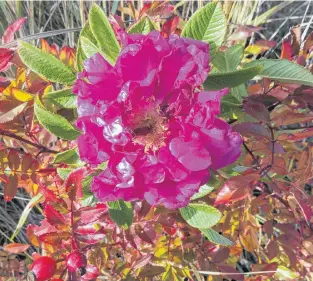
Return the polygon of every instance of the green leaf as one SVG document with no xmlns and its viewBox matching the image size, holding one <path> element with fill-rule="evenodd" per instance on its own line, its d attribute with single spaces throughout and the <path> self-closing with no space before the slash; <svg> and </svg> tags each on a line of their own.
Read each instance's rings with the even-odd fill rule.
<svg viewBox="0 0 313 281">
<path fill-rule="evenodd" d="M 78 41 L 77 46 L 76 58 L 77 64 L 79 71 L 82 71 L 83 69 L 83 63 L 86 59 L 87 57 L 83 51 L 82 48 L 81 39 L 80 41 L 81 37 L 87 38 L 93 45 L 97 45 L 97 40 L 95 39 L 90 27 L 89 23 L 87 22 L 82 29 L 80 33 Z"/>
<path fill-rule="evenodd" d="M 81 162 L 77 151 L 77 148 L 74 148 L 63 152 L 57 153 L 53 161 L 54 164 L 60 163 L 69 164 L 78 164 Z"/>
<path fill-rule="evenodd" d="M 103 56 L 105 57 L 105 56 L 100 49 L 87 38 L 88 37 L 81 36 L 80 39 L 81 47 L 83 51 L 86 56 L 86 58 L 90 58 L 92 56 L 97 53 L 99 53 Z"/>
<path fill-rule="evenodd" d="M 212 190 L 213 192 L 214 187 L 210 186 L 206 184 L 207 185 L 202 185 L 197 193 L 195 194 L 191 197 L 191 200 L 195 200 L 203 197 L 210 193 Z"/>
<path fill-rule="evenodd" d="M 58 106 L 62 108 L 76 108 L 77 106 L 77 96 L 72 93 L 72 89 L 62 89 L 62 90 L 51 92 L 48 93 L 43 96 L 43 100 L 45 100 L 49 101 Z"/>
<path fill-rule="evenodd" d="M 226 32 L 226 18 L 220 5 L 216 2 L 211 2 L 202 8 L 197 10 L 191 17 L 186 24 L 182 32 L 182 37 L 187 37 L 206 42 L 210 45 L 210 51 L 213 55 L 219 47 L 220 47 L 224 40 Z"/>
<path fill-rule="evenodd" d="M 57 173 L 63 181 L 67 179 L 68 175 L 73 171 L 73 168 L 57 168 Z"/>
<path fill-rule="evenodd" d="M 34 72 L 42 76 L 52 82 L 56 82 L 67 85 L 72 85 L 76 79 L 76 75 L 73 73 L 72 69 L 64 64 L 54 56 L 45 52 L 38 48 L 30 44 L 20 41 L 20 46 L 18 51 L 20 57 L 24 64 L 28 67 Z"/>
<path fill-rule="evenodd" d="M 240 85 L 255 77 L 255 76 L 261 72 L 262 68 L 262 66 L 258 65 L 247 68 L 230 72 L 222 73 L 216 73 L 209 75 L 207 79 L 204 84 L 205 91 L 206 90 L 217 90 L 228 87 L 229 88 L 235 87 Z"/>
<path fill-rule="evenodd" d="M 116 224 L 125 228 L 127 228 L 132 224 L 133 220 L 133 211 L 131 203 L 127 202 L 123 200 L 116 200 L 118 201 L 109 202 L 107 203 L 109 207 L 109 214 L 111 218 Z"/>
<path fill-rule="evenodd" d="M 192 203 L 187 206 L 183 208 L 180 209 L 181 214 L 184 219 L 185 219 L 187 223 L 196 228 L 202 229 L 206 229 L 211 227 L 218 223 L 221 218 L 221 214 L 219 210 L 218 210 L 212 206 L 204 205 L 206 204 L 200 204 Z"/>
<path fill-rule="evenodd" d="M 56 114 L 50 111 L 49 111 L 45 108 L 40 103 L 39 99 L 37 99 L 34 106 L 34 111 L 37 118 L 40 124 L 51 133 L 63 139 L 70 140 L 76 140 L 79 135 L 82 133 L 73 127 L 73 125 L 62 116 Z"/>
<path fill-rule="evenodd" d="M 224 97 L 223 99 L 228 97 L 228 96 L 232 98 L 233 99 L 225 99 L 225 101 L 232 102 L 236 104 L 236 103 L 241 105 L 243 98 L 248 96 L 248 94 L 246 88 L 244 84 L 243 84 L 236 87 L 230 89 L 230 91 L 229 95 Z"/>
<path fill-rule="evenodd" d="M 89 16 L 90 26 L 93 34 L 97 41 L 97 45 L 102 49 L 104 56 L 108 62 L 112 65 L 114 65 L 120 51 L 120 47 L 116 38 L 113 30 L 104 12 L 98 5 L 94 4 L 91 8 L 89 12 Z"/>
<path fill-rule="evenodd" d="M 14 232 L 11 237 L 11 240 L 13 240 L 19 233 L 23 227 L 26 222 L 29 215 L 33 208 L 37 205 L 42 201 L 44 200 L 43 194 L 41 193 L 39 193 L 30 200 L 24 209 L 20 217 L 17 225 Z"/>
<path fill-rule="evenodd" d="M 214 230 L 209 228 L 210 229 L 200 229 L 201 231 L 206 237 L 210 242 L 224 246 L 233 246 L 234 244 L 234 242 L 220 234 Z"/>
<path fill-rule="evenodd" d="M 142 18 L 137 22 L 133 24 L 133 25 L 129 27 L 128 32 L 130 34 L 136 33 L 145 34 L 145 35 L 152 31 L 157 29 L 157 28 L 154 22 L 147 16 L 146 16 Z"/>
<path fill-rule="evenodd" d="M 237 68 L 241 61 L 243 54 L 244 49 L 242 45 L 235 45 L 231 47 L 230 47 L 225 51 L 221 51 L 217 52 L 212 62 L 215 67 L 222 72 L 234 71 Z"/>
<path fill-rule="evenodd" d="M 313 86 L 313 74 L 309 71 L 303 67 L 297 64 L 287 60 L 283 59 L 263 59 L 261 60 L 253 61 L 245 65 L 244 69 L 258 66 L 262 66 L 263 68 L 258 75 L 262 77 L 269 78 L 273 80 L 286 83 L 290 83 L 309 86 Z"/>
</svg>

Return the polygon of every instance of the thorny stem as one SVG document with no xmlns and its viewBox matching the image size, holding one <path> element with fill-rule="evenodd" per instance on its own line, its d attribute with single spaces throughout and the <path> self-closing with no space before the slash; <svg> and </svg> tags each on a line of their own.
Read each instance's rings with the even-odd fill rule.
<svg viewBox="0 0 313 281">
<path fill-rule="evenodd" d="M 39 149 L 40 149 L 40 153 L 44 153 L 45 152 L 50 153 L 54 153 L 54 154 L 58 153 L 58 151 L 52 150 L 46 147 L 39 144 L 37 144 L 33 142 L 15 134 L 11 132 L 1 129 L 0 130 L 0 135 L 5 136 L 12 138 L 13 138 L 20 141 L 28 144 Z"/>
</svg>

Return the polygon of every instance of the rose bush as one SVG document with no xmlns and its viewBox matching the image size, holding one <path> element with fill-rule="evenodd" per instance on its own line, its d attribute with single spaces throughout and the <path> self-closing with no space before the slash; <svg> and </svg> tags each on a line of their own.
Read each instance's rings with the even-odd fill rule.
<svg viewBox="0 0 313 281">
<path fill-rule="evenodd" d="M 202 280 L 206 274 L 210 280 L 288 280 L 309 279 L 312 274 L 313 255 L 312 204 L 313 150 L 309 140 L 313 135 L 313 101 L 312 32 L 303 42 L 299 25 L 291 29 L 292 41 L 284 40 L 280 59 L 254 59 L 274 46 L 276 42 L 249 38 L 261 28 L 249 25 L 269 15 L 261 15 L 242 26 L 226 25 L 233 10 L 227 5 L 241 6 L 236 2 L 211 2 L 201 8 L 186 22 L 176 14 L 180 6 L 158 1 L 146 3 L 138 11 L 130 0 L 127 8 L 121 6 L 122 16 L 107 17 L 100 6 L 91 5 L 89 16 L 78 37 L 76 48 L 58 47 L 42 39 L 38 48 L 29 43 L 12 41 L 26 18 L 19 19 L 5 31 L 0 59 L 0 136 L 0 179 L 3 184 L 3 196 L 6 201 L 20 200 L 19 188 L 24 188 L 31 197 L 15 228 L 4 232 L 7 243 L 1 251 L 0 276 L 3 268 L 15 277 L 25 262 L 28 281 L 98 280 L 155 280 L 170 281 Z M 31 209 L 43 220 L 28 225 L 25 229 L 29 243 L 19 243 Z M 124 11 L 132 20 L 123 22 Z"/>
</svg>

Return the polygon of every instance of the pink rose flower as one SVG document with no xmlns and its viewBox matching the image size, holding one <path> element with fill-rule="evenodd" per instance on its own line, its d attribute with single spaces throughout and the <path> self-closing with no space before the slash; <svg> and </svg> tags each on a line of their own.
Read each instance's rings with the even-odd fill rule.
<svg viewBox="0 0 313 281">
<path fill-rule="evenodd" d="M 124 35 L 122 41 L 123 47 L 117 60 L 115 66 L 111 66 L 99 53 L 85 61 L 85 68 L 74 85 L 74 91 L 78 96 L 78 126 L 84 132 L 78 139 L 78 146 L 81 159 L 87 163 L 95 165 L 108 161 L 107 169 L 93 179 L 91 189 L 100 201 L 111 201 L 119 199 L 130 200 L 146 199 L 152 205 L 161 203 L 171 209 L 183 207 L 187 205 L 191 196 L 197 192 L 200 186 L 206 183 L 210 177 L 209 169 L 219 169 L 235 161 L 241 154 L 241 137 L 226 122 L 216 117 L 220 112 L 221 98 L 228 93 L 228 89 L 217 91 L 202 91 L 201 86 L 207 77 L 209 70 L 209 45 L 202 42 L 172 35 L 167 39 L 163 38 L 159 32 L 155 31 L 147 35 Z"/>
</svg>

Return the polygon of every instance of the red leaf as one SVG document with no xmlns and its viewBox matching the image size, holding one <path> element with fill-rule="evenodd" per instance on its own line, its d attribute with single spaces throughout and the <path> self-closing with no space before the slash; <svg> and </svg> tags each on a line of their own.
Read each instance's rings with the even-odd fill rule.
<svg viewBox="0 0 313 281">
<path fill-rule="evenodd" d="M 24 111 L 24 110 L 27 106 L 27 103 L 22 103 L 11 109 L 7 110 L 3 112 L 0 112 L 0 124 L 3 124 L 9 122 L 13 120 Z"/>
<path fill-rule="evenodd" d="M 11 174 L 8 179 L 8 182 L 4 184 L 4 197 L 6 201 L 10 201 L 15 195 L 17 191 L 18 185 L 18 179 L 16 174 Z"/>
<path fill-rule="evenodd" d="M 250 194 L 246 190 L 250 183 L 259 179 L 260 178 L 260 174 L 253 172 L 254 173 L 249 173 L 238 176 L 230 177 L 232 178 L 228 179 L 217 195 L 217 197 L 214 203 L 215 206 L 221 204 L 225 204 L 241 200 Z"/>
<path fill-rule="evenodd" d="M 268 252 L 267 256 L 270 260 L 274 258 L 279 255 L 279 248 L 276 240 L 272 240 L 267 246 L 266 249 L 267 247 L 267 252 Z"/>
<path fill-rule="evenodd" d="M 14 55 L 14 52 L 12 50 L 4 48 L 0 48 L 0 72 L 4 72 L 10 66 L 10 62 Z"/>
<path fill-rule="evenodd" d="M 270 122 L 270 115 L 268 110 L 264 104 L 259 102 L 251 101 L 253 100 L 248 100 L 243 103 L 243 107 L 246 113 L 250 115 L 256 119 L 256 120 L 261 121 Z"/>
<path fill-rule="evenodd" d="M 310 220 L 312 216 L 312 210 L 311 206 L 307 203 L 305 199 L 301 198 L 301 194 L 297 193 L 292 194 L 294 195 L 289 195 L 287 198 L 289 204 L 291 208 L 295 212 L 300 212 L 300 216 L 302 212 L 302 214 L 308 224 L 310 224 Z"/>
<path fill-rule="evenodd" d="M 28 244 L 12 243 L 10 244 L 9 244 L 3 247 L 3 249 L 7 252 L 14 254 L 19 254 L 24 252 L 31 246 Z"/>
<path fill-rule="evenodd" d="M 141 268 L 145 266 L 152 260 L 153 254 L 147 254 L 145 255 L 144 255 L 139 259 L 135 261 L 132 265 L 133 270 L 135 270 Z"/>
<path fill-rule="evenodd" d="M 4 33 L 3 37 L 2 38 L 2 43 L 4 44 L 14 40 L 14 36 L 15 32 L 17 32 L 21 27 L 26 20 L 28 18 L 24 17 L 17 20 L 10 25 L 9 26 Z"/>
<path fill-rule="evenodd" d="M 10 169 L 13 170 L 18 170 L 20 165 L 20 159 L 19 155 L 15 150 L 11 149 L 8 154 L 7 159 L 8 157 L 8 164 Z"/>
<path fill-rule="evenodd" d="M 311 32 L 306 38 L 304 43 L 303 50 L 303 54 L 306 56 L 309 52 L 311 48 L 313 45 L 313 32 Z"/>
<path fill-rule="evenodd" d="M 82 181 L 84 177 L 85 173 L 85 169 L 84 168 L 80 168 L 70 173 L 64 184 L 69 197 L 74 202 L 76 197 L 81 198 L 82 198 L 83 195 L 82 190 Z"/>
<path fill-rule="evenodd" d="M 78 222 L 77 220 L 77 225 L 83 225 L 91 223 L 97 221 L 100 217 L 105 215 L 108 214 L 108 209 L 106 205 L 104 204 L 98 204 L 94 207 L 87 207 L 79 209 L 80 210 L 76 213 L 74 214 L 76 215 L 80 218 Z"/>
<path fill-rule="evenodd" d="M 247 122 L 243 122 L 245 123 L 238 124 L 233 127 L 233 130 L 240 133 L 242 135 L 247 137 L 252 136 L 253 136 L 257 138 L 265 138 L 270 140 L 271 138 L 270 131 L 263 126 L 257 123 Z"/>
<path fill-rule="evenodd" d="M 301 40 L 301 25 L 299 24 L 297 25 L 292 27 L 290 30 L 292 41 L 291 40 L 292 48 L 292 56 L 294 56 L 298 54 L 300 50 Z"/>
<path fill-rule="evenodd" d="M 174 17 L 167 19 L 167 21 L 163 24 L 161 34 L 162 32 L 163 37 L 167 38 L 172 34 L 174 34 L 177 28 L 179 22 L 179 18 L 178 16 L 174 16 Z"/>
<path fill-rule="evenodd" d="M 290 108 L 286 106 L 284 106 L 279 108 L 272 111 L 271 116 L 272 121 L 276 123 L 274 124 L 277 126 L 294 124 L 306 122 L 309 122 L 313 120 L 313 114 L 308 113 L 296 112 Z"/>
<path fill-rule="evenodd" d="M 289 40 L 284 40 L 282 44 L 282 49 L 280 58 L 282 59 L 286 59 L 290 61 L 292 60 L 292 46 Z"/>
<path fill-rule="evenodd" d="M 89 245 L 96 244 L 100 242 L 105 242 L 106 240 L 106 234 L 101 233 L 98 233 L 94 234 L 88 234 L 80 235 L 78 234 L 74 236 L 81 242 L 85 243 Z"/>
<path fill-rule="evenodd" d="M 244 274 L 239 274 L 239 272 L 234 268 L 230 266 L 226 265 L 217 265 L 218 269 L 223 273 L 227 273 L 228 274 L 224 274 L 228 277 L 235 280 L 242 281 L 244 280 Z M 231 273 L 235 273 L 234 275 Z"/>
<path fill-rule="evenodd" d="M 311 137 L 313 136 L 313 129 L 309 129 L 305 130 L 291 133 L 285 133 L 281 135 L 276 139 L 279 141 L 287 140 L 290 141 L 296 141 Z"/>
<path fill-rule="evenodd" d="M 46 218 L 49 223 L 57 228 L 61 225 L 65 225 L 66 224 L 66 220 L 64 216 L 62 215 L 50 205 L 49 204 L 45 206 L 44 213 L 46 217 Z"/>
</svg>

